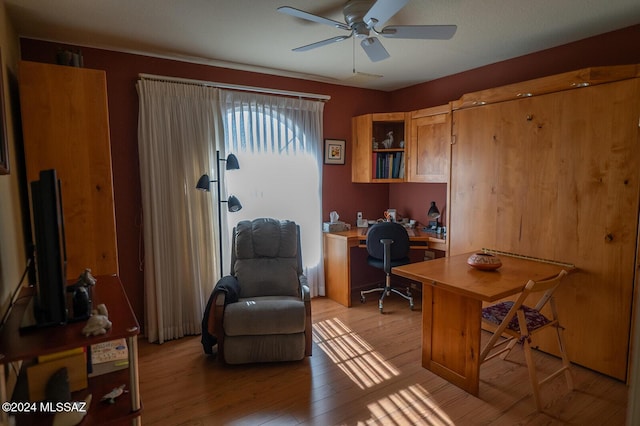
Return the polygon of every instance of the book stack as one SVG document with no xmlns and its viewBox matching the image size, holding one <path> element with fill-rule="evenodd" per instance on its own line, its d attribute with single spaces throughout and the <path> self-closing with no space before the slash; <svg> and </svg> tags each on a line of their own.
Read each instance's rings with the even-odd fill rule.
<svg viewBox="0 0 640 426">
<path fill-rule="evenodd" d="M 374 155 L 374 161 L 375 179 L 393 179 L 404 178 L 404 152 L 379 152 Z"/>
<path fill-rule="evenodd" d="M 129 367 L 128 354 L 128 348 L 125 338 L 115 340 L 101 343 L 90 346 L 89 350 L 90 358 L 91 359 L 89 377 L 93 377 L 127 368 Z"/>
</svg>

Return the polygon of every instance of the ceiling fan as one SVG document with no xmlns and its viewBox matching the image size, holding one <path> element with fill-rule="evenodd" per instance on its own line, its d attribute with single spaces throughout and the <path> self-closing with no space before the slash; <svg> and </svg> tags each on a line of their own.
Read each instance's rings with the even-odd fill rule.
<svg viewBox="0 0 640 426">
<path fill-rule="evenodd" d="M 360 44 L 371 61 L 375 62 L 387 59 L 390 55 L 375 35 L 387 38 L 412 39 L 433 39 L 446 40 L 452 38 L 457 29 L 457 25 L 394 25 L 385 27 L 381 30 L 377 30 L 376 26 L 382 25 L 407 4 L 409 0 L 350 0 L 343 6 L 343 12 L 345 19 L 345 23 L 316 15 L 288 6 L 278 7 L 278 11 L 288 15 L 318 23 L 329 25 L 350 32 L 348 35 L 337 36 L 293 49 L 296 52 L 309 50 L 330 44 L 346 40 L 352 37 L 361 39 Z"/>
</svg>

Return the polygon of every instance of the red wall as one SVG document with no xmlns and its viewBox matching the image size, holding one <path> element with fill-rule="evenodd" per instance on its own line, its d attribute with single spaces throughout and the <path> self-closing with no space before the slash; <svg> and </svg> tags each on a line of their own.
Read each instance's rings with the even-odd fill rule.
<svg viewBox="0 0 640 426">
<path fill-rule="evenodd" d="M 145 73 L 331 95 L 331 100 L 326 103 L 324 113 L 324 138 L 347 140 L 346 165 L 325 165 L 323 169 L 323 219 L 328 220 L 329 211 L 336 210 L 345 221 L 355 223 L 356 212 L 361 211 L 370 219 L 381 217 L 385 208 L 396 208 L 401 215 L 413 217 L 423 223 L 427 222 L 426 213 L 432 200 L 436 202 L 442 214 L 446 214 L 446 184 L 351 184 L 351 116 L 374 112 L 396 111 L 408 111 L 446 103 L 459 98 L 462 94 L 474 91 L 590 66 L 636 63 L 640 63 L 640 24 L 632 27 L 556 48 L 487 66 L 389 93 L 348 87 L 210 66 L 97 49 L 82 48 L 85 67 L 105 70 L 107 75 L 120 274 L 137 316 L 143 322 L 143 272 L 140 267 L 142 254 L 140 247 L 141 235 L 141 200 L 138 161 L 137 138 L 138 97 L 135 88 L 138 73 Z M 21 39 L 21 56 L 25 60 L 54 63 L 57 49 L 65 45 L 28 39 Z"/>
<path fill-rule="evenodd" d="M 104 50 L 87 48 L 82 48 L 85 67 L 105 70 L 107 75 L 117 233 L 120 275 L 135 312 L 140 321 L 144 321 L 143 290 L 142 251 L 140 247 L 142 211 L 138 159 L 137 136 L 138 100 L 135 85 L 138 73 L 146 73 L 227 83 L 324 94 L 332 96 L 324 108 L 324 138 L 347 140 L 346 165 L 325 165 L 323 171 L 323 219 L 328 220 L 330 210 L 336 210 L 345 221 L 355 222 L 356 212 L 363 211 L 368 217 L 379 217 L 388 206 L 388 185 L 351 184 L 351 166 L 349 146 L 351 139 L 351 117 L 365 113 L 383 111 L 390 98 L 389 93 L 268 75 Z M 21 60 L 54 63 L 57 48 L 69 46 L 29 39 L 21 39 Z"/>
<path fill-rule="evenodd" d="M 446 201 L 446 184 L 403 183 L 390 185 L 389 194 L 389 206 L 396 209 L 401 216 L 416 220 L 423 224 L 427 224 L 429 220 L 427 216 L 427 212 L 431 206 L 431 202 L 435 201 L 442 217 L 438 220 L 446 225 L 445 217 L 447 208 Z"/>
<path fill-rule="evenodd" d="M 604 34 L 561 46 L 489 65 L 392 92 L 391 108 L 409 111 L 428 107 L 441 105 L 460 98 L 463 94 L 561 73 L 579 69 L 597 66 L 631 64 L 640 63 L 640 24 L 634 26 Z"/>
</svg>

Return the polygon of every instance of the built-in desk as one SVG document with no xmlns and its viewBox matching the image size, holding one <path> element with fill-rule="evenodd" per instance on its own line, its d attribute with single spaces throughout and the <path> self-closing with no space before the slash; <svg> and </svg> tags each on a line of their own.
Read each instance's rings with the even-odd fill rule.
<svg viewBox="0 0 640 426">
<path fill-rule="evenodd" d="M 347 307 L 351 307 L 351 292 L 352 288 L 351 275 L 351 249 L 358 246 L 365 247 L 368 228 L 354 228 L 345 232 L 324 233 L 324 246 L 323 251 L 325 274 L 325 283 L 326 295 L 330 298 Z M 441 234 L 422 231 L 417 229 L 408 229 L 412 249 L 432 249 L 446 251 L 446 241 Z"/>
</svg>

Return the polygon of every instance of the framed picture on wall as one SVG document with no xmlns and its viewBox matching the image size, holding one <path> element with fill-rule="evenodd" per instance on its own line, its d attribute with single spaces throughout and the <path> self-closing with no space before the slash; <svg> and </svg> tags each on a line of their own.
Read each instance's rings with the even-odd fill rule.
<svg viewBox="0 0 640 426">
<path fill-rule="evenodd" d="M 4 65 L 2 59 L 2 53 L 0 50 L 0 174 L 9 174 L 8 144 L 6 115 L 4 97 L 4 82 L 3 71 Z"/>
<path fill-rule="evenodd" d="M 345 164 L 345 140 L 325 139 L 324 142 L 324 164 Z"/>
</svg>

